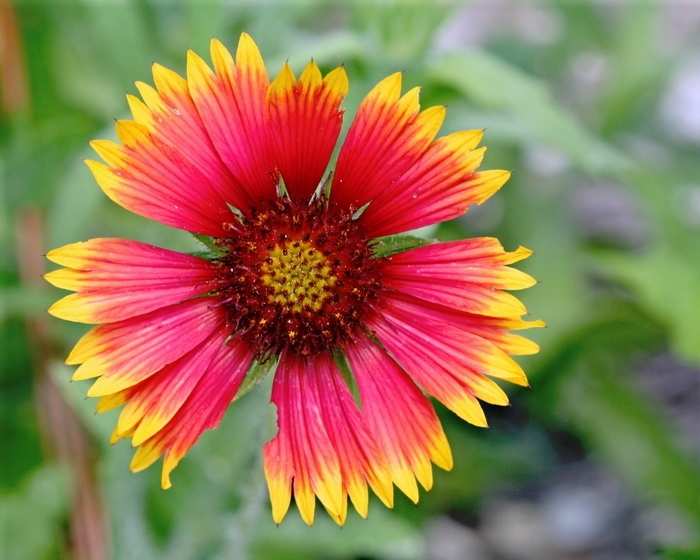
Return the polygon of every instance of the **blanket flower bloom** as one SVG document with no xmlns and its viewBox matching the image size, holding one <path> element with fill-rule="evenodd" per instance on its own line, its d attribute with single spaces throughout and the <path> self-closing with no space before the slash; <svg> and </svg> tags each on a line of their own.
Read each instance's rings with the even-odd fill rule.
<svg viewBox="0 0 700 560">
<path fill-rule="evenodd" d="M 543 325 L 522 320 L 526 308 L 506 291 L 531 287 L 533 278 L 508 266 L 531 255 L 524 247 L 507 253 L 493 237 L 432 244 L 392 235 L 455 218 L 493 194 L 509 178 L 507 171 L 477 171 L 485 150 L 478 147 L 483 131 L 463 131 L 436 138 L 446 113 L 444 106 L 420 110 L 418 88 L 401 95 L 401 73 L 382 80 L 361 103 L 339 152 L 334 173 L 325 175 L 342 126 L 348 79 L 342 66 L 323 76 L 313 60 L 297 79 L 287 64 L 271 83 L 254 40 L 243 33 L 234 59 L 218 40 L 211 41 L 212 69 L 193 52 L 188 52 L 187 79 L 157 64 L 153 66 L 154 88 L 137 82 L 142 99 L 127 96 L 134 121 L 117 121 L 118 143 L 100 140 L 91 143 L 105 163 L 86 161 L 100 186 L 112 201 L 135 213 L 194 234 L 211 248 L 206 258 L 178 253 L 122 238 L 98 238 L 49 251 L 48 259 L 64 267 L 45 276 L 55 286 L 76 292 L 56 302 L 49 311 L 59 318 L 98 325 L 81 338 L 65 362 L 79 365 L 74 380 L 97 378 L 87 395 L 98 398 L 98 412 L 124 405 L 112 439 L 129 438 L 137 448 L 130 469 L 140 471 L 164 455 L 162 487 L 169 488 L 171 471 L 205 430 L 216 427 L 254 365 L 276 365 L 271 398 L 277 410 L 278 433 L 262 450 L 274 521 L 280 523 L 294 498 L 304 522 L 313 523 L 316 497 L 339 525 L 346 521 L 348 497 L 361 516 L 368 515 L 369 486 L 383 503 L 392 507 L 394 484 L 416 503 L 420 486 L 431 489 L 433 463 L 446 470 L 452 467 L 451 451 L 427 392 L 471 424 L 487 425 L 479 400 L 504 406 L 509 399 L 491 377 L 527 386 L 525 374 L 510 356 L 537 352 L 537 344 L 508 331 Z"/>
</svg>

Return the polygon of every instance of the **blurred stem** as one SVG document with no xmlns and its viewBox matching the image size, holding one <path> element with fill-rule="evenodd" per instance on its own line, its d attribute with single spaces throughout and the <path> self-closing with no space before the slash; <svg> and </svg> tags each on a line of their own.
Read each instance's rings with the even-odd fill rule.
<svg viewBox="0 0 700 560">
<path fill-rule="evenodd" d="M 0 0 L 0 107 L 9 114 L 21 113 L 29 108 L 30 103 L 29 90 L 27 82 L 25 58 L 20 37 L 19 29 L 12 5 L 4 0 Z"/>
<path fill-rule="evenodd" d="M 221 555 L 221 559 L 249 560 L 251 556 L 251 546 L 255 538 L 256 530 L 260 523 L 259 519 L 265 509 L 267 494 L 261 449 L 264 443 L 271 439 L 270 432 L 276 430 L 276 412 L 271 415 L 265 414 L 256 415 L 254 437 L 250 439 L 247 477 L 240 481 L 239 486 L 240 504 L 232 519 L 228 532 L 228 542 L 225 552 Z M 269 375 L 262 380 L 256 392 L 258 397 L 270 394 L 273 376 Z"/>
<path fill-rule="evenodd" d="M 72 497 L 72 507 L 70 523 L 70 554 L 76 560 L 101 560 L 106 558 L 107 548 L 105 515 L 93 468 L 94 447 L 75 412 L 66 401 L 48 371 L 52 357 L 48 322 L 43 315 L 30 316 L 26 319 L 34 370 L 35 401 L 45 455 L 55 457 L 66 467 L 70 477 Z M 21 280 L 27 288 L 36 288 L 43 284 L 41 276 L 44 271 L 43 225 L 40 212 L 33 207 L 19 213 L 17 220 L 17 256 Z"/>
<path fill-rule="evenodd" d="M 240 493 L 241 502 L 239 508 L 234 517 L 230 531 L 228 551 L 226 558 L 241 560 L 250 560 L 251 539 L 259 522 L 266 494 L 264 474 L 260 451 L 260 447 L 256 446 L 255 459 L 251 461 L 248 477 L 242 481 Z"/>
</svg>

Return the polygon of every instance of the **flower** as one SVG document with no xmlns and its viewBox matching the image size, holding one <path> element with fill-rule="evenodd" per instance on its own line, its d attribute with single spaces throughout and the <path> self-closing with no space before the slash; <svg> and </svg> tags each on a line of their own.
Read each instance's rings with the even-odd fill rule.
<svg viewBox="0 0 700 560">
<path fill-rule="evenodd" d="M 509 399 L 491 377 L 527 386 L 526 375 L 510 355 L 536 353 L 537 344 L 507 331 L 543 325 L 522 320 L 526 308 L 506 291 L 532 286 L 533 278 L 508 266 L 531 255 L 524 247 L 509 253 L 492 237 L 431 244 L 392 235 L 457 217 L 498 190 L 510 175 L 505 171 L 475 171 L 483 158 L 482 131 L 462 131 L 435 139 L 446 113 L 443 106 L 419 110 L 418 87 L 401 96 L 401 73 L 382 80 L 361 103 L 340 150 L 334 172 L 323 180 L 343 122 L 342 102 L 349 84 L 342 66 L 323 76 L 312 60 L 297 80 L 287 64 L 270 84 L 256 43 L 243 33 L 234 59 L 218 40 L 210 43 L 214 70 L 193 52 L 188 53 L 187 80 L 157 64 L 152 68 L 156 88 L 137 82 L 142 99 L 127 96 L 134 120 L 116 122 L 120 144 L 99 139 L 91 144 L 105 163 L 86 162 L 108 197 L 132 212 L 194 234 L 212 250 L 207 258 L 183 254 L 124 239 L 99 238 L 54 249 L 47 258 L 64 267 L 45 276 L 55 286 L 76 292 L 58 301 L 48 310 L 59 318 L 98 325 L 79 340 L 65 362 L 79 365 L 73 380 L 97 378 L 87 395 L 98 398 L 98 412 L 123 406 L 112 440 L 129 437 L 137 448 L 130 469 L 140 471 L 164 455 L 162 487 L 170 487 L 170 473 L 206 429 L 215 428 L 253 366 L 276 364 L 271 400 L 276 405 L 278 433 L 262 450 L 274 521 L 280 523 L 294 497 L 304 522 L 313 523 L 316 496 L 339 525 L 346 519 L 348 497 L 362 517 L 368 515 L 368 484 L 387 507 L 393 505 L 393 484 L 416 503 L 419 483 L 427 490 L 432 486 L 431 462 L 446 470 L 453 466 L 449 445 L 426 391 L 471 424 L 487 425 L 478 400 L 504 405 Z"/>
</svg>

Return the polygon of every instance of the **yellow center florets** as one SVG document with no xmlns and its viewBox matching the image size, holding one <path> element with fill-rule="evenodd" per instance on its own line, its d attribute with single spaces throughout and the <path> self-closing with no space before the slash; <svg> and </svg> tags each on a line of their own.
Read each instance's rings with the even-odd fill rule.
<svg viewBox="0 0 700 560">
<path fill-rule="evenodd" d="M 261 282 L 269 288 L 268 303 L 278 305 L 295 313 L 306 311 L 318 311 L 330 294 L 337 281 L 334 269 L 330 266 L 327 258 L 308 241 L 293 240 L 276 246 L 271 250 L 261 266 Z"/>
</svg>

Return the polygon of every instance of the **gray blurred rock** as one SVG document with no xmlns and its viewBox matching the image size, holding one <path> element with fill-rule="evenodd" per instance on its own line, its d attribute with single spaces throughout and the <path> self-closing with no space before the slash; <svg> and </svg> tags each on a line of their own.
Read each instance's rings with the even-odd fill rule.
<svg viewBox="0 0 700 560">
<path fill-rule="evenodd" d="M 574 56 L 570 62 L 569 66 L 569 70 L 571 77 L 568 94 L 573 97 L 580 103 L 589 104 L 599 99 L 603 94 L 610 78 L 611 64 L 609 57 L 602 52 L 596 51 L 583 51 Z"/>
<path fill-rule="evenodd" d="M 539 144 L 534 144 L 524 147 L 523 154 L 523 159 L 530 172 L 537 175 L 545 177 L 552 177 L 563 174 L 571 168 L 571 162 L 569 158 L 557 149 Z"/>
<path fill-rule="evenodd" d="M 553 546 L 561 552 L 568 553 L 582 552 L 603 547 L 617 540 L 615 534 L 626 503 L 617 485 L 608 481 L 601 481 L 596 485 L 587 486 L 571 485 L 558 485 L 548 490 L 542 498 L 540 506 Z"/>
<path fill-rule="evenodd" d="M 678 139 L 700 145 L 700 58 L 688 62 L 677 71 L 663 97 L 660 105 L 659 112 L 662 123 L 668 131 L 670 135 Z"/>
<path fill-rule="evenodd" d="M 593 242 L 626 249 L 636 249 L 642 247 L 649 241 L 650 233 L 650 227 L 641 210 L 639 202 L 632 192 L 622 187 L 614 185 L 591 185 L 576 189 L 573 196 L 572 205 L 572 217 L 582 236 L 588 240 Z"/>
<path fill-rule="evenodd" d="M 555 6 L 540 2 L 522 2 L 518 0 L 481 0 L 471 3 L 451 17 L 437 34 L 435 46 L 438 51 L 443 51 L 486 44 L 491 39 L 505 36 L 514 37 L 527 44 L 555 44 L 561 39 L 565 31 L 563 18 Z"/>
<path fill-rule="evenodd" d="M 690 452 L 700 459 L 700 369 L 681 363 L 670 354 L 662 354 L 646 362 L 636 369 L 637 378 L 645 392 L 660 404 L 678 429 L 676 436 L 681 443 Z"/>
<path fill-rule="evenodd" d="M 487 553 L 483 541 L 476 531 L 453 520 L 448 517 L 442 516 L 431 520 L 425 530 L 425 536 L 427 551 L 427 560 L 492 560 Z"/>
<path fill-rule="evenodd" d="M 480 205 L 473 205 L 469 207 L 468 211 L 457 219 L 463 227 L 467 228 L 471 232 L 478 235 L 487 234 L 493 231 L 502 221 L 505 209 L 503 199 L 500 193 L 495 193 L 492 197 Z"/>
<path fill-rule="evenodd" d="M 480 529 L 488 546 L 502 557 L 511 560 L 554 560 L 556 551 L 551 539 L 547 523 L 539 507 L 535 503 L 527 501 L 509 501 L 503 500 L 493 504 L 485 511 Z"/>
<path fill-rule="evenodd" d="M 478 531 L 495 560 L 653 560 L 652 551 L 660 545 L 679 546 L 683 545 L 683 527 L 673 515 L 666 515 L 663 511 L 652 517 L 646 514 L 651 510 L 636 502 L 619 481 L 593 462 L 586 460 L 562 465 L 544 485 L 530 488 L 526 497 L 501 497 L 484 509 Z"/>
<path fill-rule="evenodd" d="M 690 524 L 675 511 L 661 506 L 641 512 L 635 519 L 636 529 L 643 542 L 648 543 L 654 547 L 662 546 L 671 548 L 675 547 L 682 548 L 692 546 L 695 536 Z"/>
<path fill-rule="evenodd" d="M 683 224 L 694 229 L 700 229 L 700 185 L 694 184 L 684 184 L 675 188 L 673 192 L 673 207 L 676 215 Z"/>
</svg>

